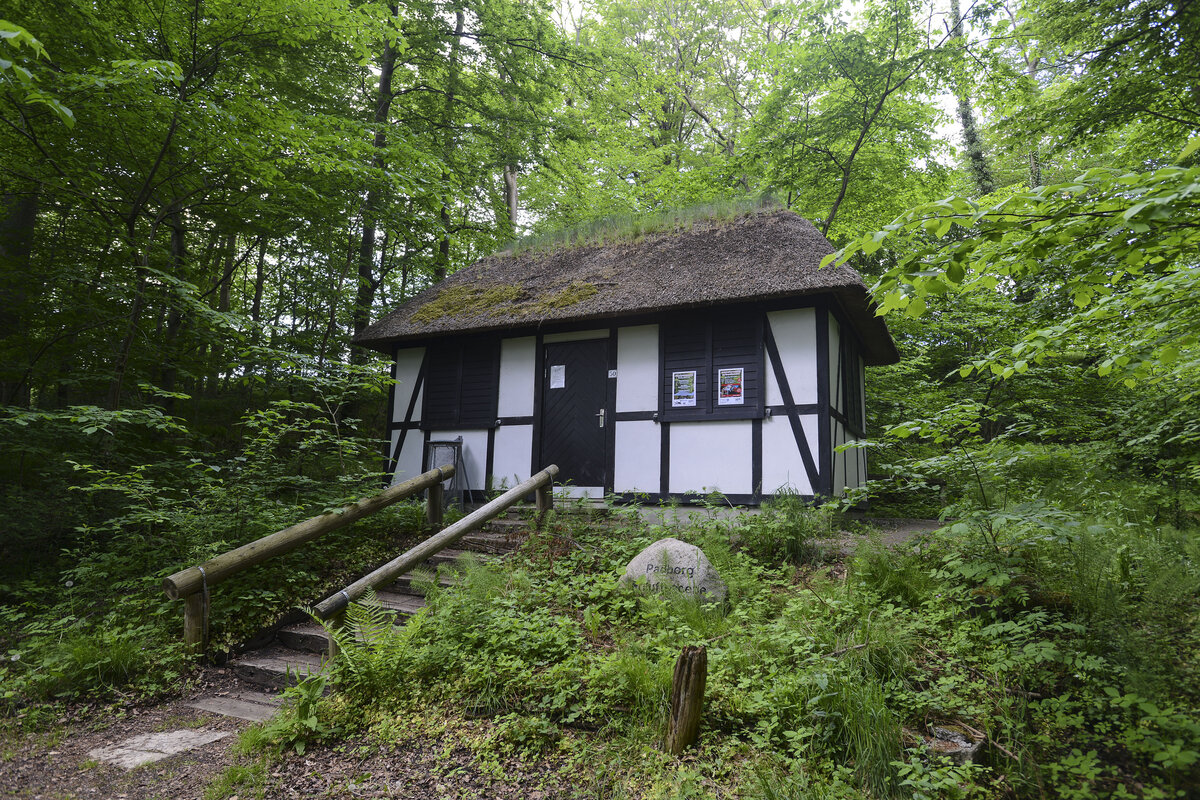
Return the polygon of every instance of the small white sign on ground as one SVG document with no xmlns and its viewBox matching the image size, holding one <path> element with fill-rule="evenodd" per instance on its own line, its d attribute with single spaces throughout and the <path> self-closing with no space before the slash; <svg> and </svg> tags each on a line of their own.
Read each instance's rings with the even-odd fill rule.
<svg viewBox="0 0 1200 800">
<path fill-rule="evenodd" d="M 185 729 L 174 731 L 144 734 L 136 736 L 119 743 L 92 750 L 89 754 L 92 758 L 127 769 L 132 769 L 139 766 L 150 763 L 202 746 L 230 735 L 229 731 L 212 731 L 201 729 Z"/>
</svg>

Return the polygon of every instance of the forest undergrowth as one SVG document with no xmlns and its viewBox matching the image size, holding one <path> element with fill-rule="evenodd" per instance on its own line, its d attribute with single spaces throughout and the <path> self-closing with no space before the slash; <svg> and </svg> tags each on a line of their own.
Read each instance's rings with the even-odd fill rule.
<svg viewBox="0 0 1200 800">
<path fill-rule="evenodd" d="M 456 725 L 479 763 L 500 767 L 503 758 L 565 762 L 574 796 L 811 798 L 1186 797 L 1200 781 L 1200 724 L 1197 530 L 1158 523 L 1142 487 L 1093 473 L 1073 484 L 1057 453 L 988 475 L 981 486 L 1010 490 L 1006 508 L 983 511 L 965 495 L 945 528 L 910 545 L 890 550 L 873 536 L 845 564 L 827 561 L 818 539 L 842 523 L 833 508 L 814 509 L 785 494 L 761 514 L 731 521 L 711 516 L 666 529 L 630 513 L 599 522 L 561 513 L 502 567 L 470 562 L 458 588 L 447 590 L 428 580 L 429 606 L 404 627 L 395 630 L 369 601 L 353 607 L 333 682 L 338 692 L 322 699 L 325 677 L 296 686 L 284 715 L 244 736 L 240 781 L 221 784 L 231 793 L 260 787 L 271 760 L 360 734 L 380 753 L 399 747 L 423 724 Z M 704 606 L 681 594 L 647 594 L 617 585 L 625 564 L 645 546 L 668 535 L 700 545 L 730 587 L 726 603 Z M 683 645 L 707 646 L 709 675 L 699 746 L 679 760 L 661 752 L 673 665 Z M 939 728 L 961 731 L 981 745 L 974 758 L 959 764 L 931 750 Z"/>
</svg>

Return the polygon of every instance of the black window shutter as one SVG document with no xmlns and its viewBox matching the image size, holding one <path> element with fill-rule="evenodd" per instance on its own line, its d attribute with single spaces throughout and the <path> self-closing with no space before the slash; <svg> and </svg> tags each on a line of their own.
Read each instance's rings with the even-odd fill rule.
<svg viewBox="0 0 1200 800">
<path fill-rule="evenodd" d="M 763 380 L 762 317 L 754 311 L 720 311 L 711 316 L 678 318 L 662 325 L 663 349 L 662 402 L 660 411 L 663 419 L 669 421 L 691 421 L 758 418 L 763 414 Z M 722 406 L 718 402 L 718 375 L 720 368 L 743 368 L 744 403 Z M 695 407 L 672 407 L 673 376 L 675 372 L 696 370 L 696 387 L 697 399 Z"/>
<path fill-rule="evenodd" d="M 460 407 L 459 424 L 468 427 L 491 427 L 496 419 L 498 399 L 499 359 L 499 340 L 487 340 L 469 340 L 464 342 L 462 350 L 462 375 L 460 385 Z"/>
<path fill-rule="evenodd" d="M 706 367 L 708 354 L 707 349 L 708 321 L 704 319 L 681 319 L 662 327 L 664 360 L 664 372 L 662 380 L 663 413 L 666 419 L 682 420 L 696 418 L 706 413 L 709 407 L 708 399 L 711 394 Z M 696 371 L 696 407 L 672 407 L 673 373 Z"/>
<path fill-rule="evenodd" d="M 495 421 L 498 397 L 499 363 L 499 340 L 461 339 L 431 344 L 429 348 L 425 382 L 422 421 L 422 428 L 491 427 Z"/>
</svg>

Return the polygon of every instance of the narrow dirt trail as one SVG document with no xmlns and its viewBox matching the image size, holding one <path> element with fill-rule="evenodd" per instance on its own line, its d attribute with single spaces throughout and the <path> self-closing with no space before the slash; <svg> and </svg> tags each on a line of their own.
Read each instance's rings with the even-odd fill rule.
<svg viewBox="0 0 1200 800">
<path fill-rule="evenodd" d="M 0 797 L 35 800 L 100 798 L 118 800 L 183 800 L 204 798 L 206 789 L 232 765 L 250 763 L 233 752 L 238 733 L 253 723 L 189 707 L 188 703 L 200 697 L 235 695 L 249 688 L 224 668 L 207 668 L 185 696 L 154 704 L 77 714 L 49 732 L 6 739 L 0 746 Z M 311 747 L 302 757 L 291 752 L 267 765 L 262 786 L 237 787 L 220 797 L 263 797 L 269 800 L 294 800 L 298 798 L 458 798 L 541 799 L 571 796 L 569 766 L 563 758 L 529 762 L 506 759 L 480 760 L 468 745 L 471 739 L 485 737 L 495 726 L 488 720 L 446 720 L 442 730 L 418 734 L 400 732 L 389 742 L 352 735 L 330 746 Z M 95 750 L 148 734 L 181 731 L 226 733 L 222 739 L 128 770 L 101 762 L 92 755 Z"/>
</svg>

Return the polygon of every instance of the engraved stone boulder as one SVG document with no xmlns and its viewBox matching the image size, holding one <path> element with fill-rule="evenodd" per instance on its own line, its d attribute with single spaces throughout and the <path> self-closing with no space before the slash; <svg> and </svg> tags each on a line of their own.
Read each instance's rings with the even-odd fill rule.
<svg viewBox="0 0 1200 800">
<path fill-rule="evenodd" d="M 667 538 L 658 541 L 646 548 L 630 561 L 620 582 L 624 584 L 633 584 L 642 579 L 648 589 L 658 590 L 665 586 L 674 586 L 687 595 L 691 595 L 703 600 L 719 601 L 724 599 L 727 593 L 727 587 L 709 560 L 700 548 L 673 538 Z"/>
</svg>

